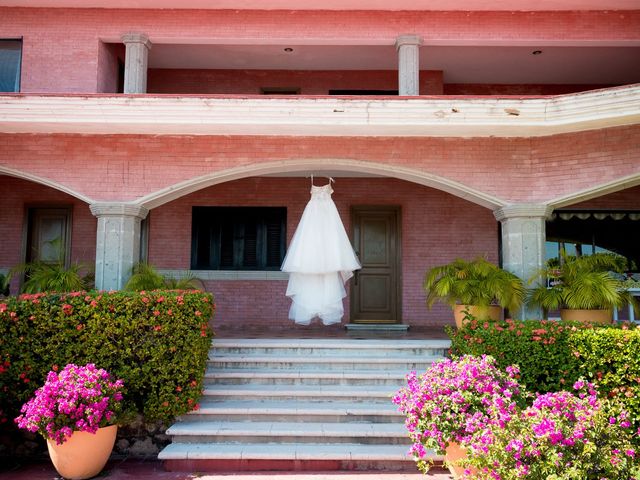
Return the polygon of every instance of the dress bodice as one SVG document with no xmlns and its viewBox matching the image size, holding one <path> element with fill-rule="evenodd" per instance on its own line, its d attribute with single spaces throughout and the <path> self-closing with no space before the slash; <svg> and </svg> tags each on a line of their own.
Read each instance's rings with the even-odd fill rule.
<svg viewBox="0 0 640 480">
<path fill-rule="evenodd" d="M 312 198 L 330 198 L 333 191 L 332 186 L 331 188 L 331 183 L 322 186 L 318 186 L 312 185 L 311 187 L 311 191 L 310 191 Z"/>
</svg>

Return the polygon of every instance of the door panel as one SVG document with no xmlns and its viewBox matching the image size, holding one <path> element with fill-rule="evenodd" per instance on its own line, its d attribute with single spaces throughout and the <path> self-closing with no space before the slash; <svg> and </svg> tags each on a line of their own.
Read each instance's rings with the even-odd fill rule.
<svg viewBox="0 0 640 480">
<path fill-rule="evenodd" d="M 64 265 L 68 264 L 70 244 L 69 238 L 70 224 L 70 209 L 66 208 L 34 208 L 29 210 L 29 224 L 27 236 L 28 241 L 27 250 L 27 261 L 42 261 L 48 263 L 56 263 L 60 262 Z"/>
<path fill-rule="evenodd" d="M 400 308 L 400 254 L 399 207 L 352 207 L 352 219 L 354 244 L 363 268 L 356 272 L 351 288 L 351 321 L 355 323 L 397 323 L 401 321 Z"/>
</svg>

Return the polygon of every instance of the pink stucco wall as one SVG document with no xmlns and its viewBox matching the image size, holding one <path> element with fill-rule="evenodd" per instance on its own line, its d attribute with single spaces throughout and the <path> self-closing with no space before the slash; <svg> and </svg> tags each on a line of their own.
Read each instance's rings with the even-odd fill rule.
<svg viewBox="0 0 640 480">
<path fill-rule="evenodd" d="M 133 200 L 184 181 L 234 167 L 250 167 L 269 162 L 284 162 L 305 159 L 347 159 L 371 162 L 389 167 L 399 166 L 449 179 L 512 203 L 525 202 L 544 202 L 628 176 L 639 174 L 638 147 L 640 140 L 640 125 L 544 137 L 524 138 L 451 138 L 321 137 L 217 136 L 61 135 L 0 134 L 0 165 L 53 180 L 94 200 Z"/>
<path fill-rule="evenodd" d="M 448 307 L 437 307 L 428 312 L 424 304 L 424 294 L 421 287 L 425 271 L 432 266 L 448 262 L 457 257 L 472 258 L 481 254 L 493 262 L 498 262 L 498 233 L 496 221 L 491 211 L 437 190 L 398 180 L 381 178 L 336 178 L 333 196 L 346 228 L 350 231 L 350 207 L 356 205 L 396 205 L 401 207 L 402 253 L 402 309 L 405 322 L 415 325 L 447 324 L 451 315 Z M 269 178 L 263 177 L 239 180 L 208 188 L 183 197 L 152 210 L 150 218 L 149 262 L 164 268 L 184 269 L 189 267 L 191 250 L 191 206 L 287 206 L 287 237 L 292 236 L 309 196 L 309 178 Z M 289 301 L 285 297 L 286 281 L 209 281 L 206 286 L 216 295 L 218 307 L 216 322 L 220 324 L 233 325 L 243 322 L 254 325 L 267 325 L 286 326 Z M 321 184 L 325 179 L 317 179 L 316 184 Z M 347 298 L 346 309 L 348 313 L 349 303 Z"/>
<path fill-rule="evenodd" d="M 108 82 L 103 77 L 111 70 L 99 61 L 101 42 L 112 43 L 120 42 L 121 35 L 130 31 L 146 33 L 156 43 L 234 44 L 241 41 L 260 45 L 267 39 L 277 39 L 284 43 L 307 43 L 309 38 L 316 44 L 353 45 L 392 45 L 398 35 L 410 33 L 422 36 L 426 42 L 449 42 L 455 44 L 497 44 L 511 45 L 523 41 L 532 44 L 549 42 L 602 41 L 617 42 L 637 39 L 640 28 L 640 11 L 628 11 L 623 14 L 613 11 L 589 12 L 445 12 L 305 11 L 159 10 L 57 9 L 1 7 L 0 12 L 0 38 L 23 38 L 22 92 L 67 92 L 88 93 L 100 91 Z"/>
</svg>

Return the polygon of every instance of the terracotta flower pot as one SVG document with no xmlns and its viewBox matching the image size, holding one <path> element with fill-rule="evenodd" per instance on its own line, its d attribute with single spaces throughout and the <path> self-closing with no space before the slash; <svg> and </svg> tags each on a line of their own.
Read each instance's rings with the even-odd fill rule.
<svg viewBox="0 0 640 480">
<path fill-rule="evenodd" d="M 56 470 L 64 479 L 77 480 L 88 479 L 95 476 L 102 471 L 111 453 L 115 442 L 118 427 L 114 425 L 98 429 L 95 434 L 75 431 L 63 445 L 57 445 L 55 441 L 47 440 L 49 455 Z"/>
<path fill-rule="evenodd" d="M 462 328 L 465 315 L 464 311 L 467 311 L 474 317 L 479 320 L 484 320 L 488 319 L 498 321 L 501 317 L 502 307 L 492 305 L 488 306 L 464 305 L 454 305 L 453 310 L 455 322 L 458 329 Z"/>
<path fill-rule="evenodd" d="M 467 468 L 472 473 L 477 473 L 477 469 L 470 467 L 465 467 L 458 465 L 459 461 L 467 458 L 467 450 L 461 447 L 458 443 L 450 442 L 445 451 L 445 465 L 448 467 L 455 480 L 461 477 Z"/>
<path fill-rule="evenodd" d="M 583 309 L 561 309 L 560 312 L 561 320 L 566 321 L 576 321 L 588 324 L 611 324 L 613 319 L 612 314 L 612 310 L 608 309 L 595 310 Z"/>
</svg>

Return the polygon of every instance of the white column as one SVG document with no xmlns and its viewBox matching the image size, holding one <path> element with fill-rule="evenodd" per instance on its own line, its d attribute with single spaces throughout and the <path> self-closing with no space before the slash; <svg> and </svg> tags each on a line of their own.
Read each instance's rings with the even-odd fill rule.
<svg viewBox="0 0 640 480">
<path fill-rule="evenodd" d="M 398 74 L 399 96 L 415 96 L 419 95 L 419 48 L 422 43 L 422 39 L 418 36 L 414 35 L 404 35 L 397 37 L 395 45 L 398 53 Z"/>
<path fill-rule="evenodd" d="M 122 36 L 121 38 L 126 47 L 125 58 L 124 93 L 146 93 L 147 89 L 147 81 L 148 53 L 152 46 L 147 36 L 139 33 L 129 33 Z"/>
<path fill-rule="evenodd" d="M 546 221 L 552 210 L 550 206 L 537 204 L 516 204 L 506 206 L 494 211 L 495 218 L 502 223 L 502 265 L 504 269 L 509 271 L 520 277 L 528 287 L 527 283 L 538 270 L 544 267 L 546 259 L 545 245 L 546 239 Z M 542 309 L 533 308 L 523 305 L 519 312 L 510 312 L 513 317 L 521 319 L 542 319 Z"/>
<path fill-rule="evenodd" d="M 139 261 L 140 247 L 140 230 L 141 220 L 147 216 L 149 210 L 140 206 L 121 203 L 98 203 L 90 205 L 91 213 L 98 218 L 96 250 L 95 283 L 98 290 L 118 290 L 123 287 L 130 275 L 132 266 Z"/>
</svg>

